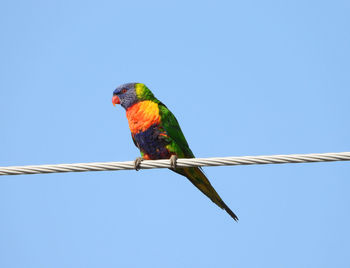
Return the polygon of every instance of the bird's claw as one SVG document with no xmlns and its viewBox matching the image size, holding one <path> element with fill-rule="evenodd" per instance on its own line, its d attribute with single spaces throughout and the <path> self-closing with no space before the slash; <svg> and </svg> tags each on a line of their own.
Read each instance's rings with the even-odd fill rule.
<svg viewBox="0 0 350 268">
<path fill-rule="evenodd" d="M 137 157 L 134 162 L 134 167 L 136 171 L 138 171 L 142 168 L 140 166 L 142 161 L 145 160 L 141 157 Z"/>
<path fill-rule="evenodd" d="M 171 155 L 170 160 L 170 165 L 172 170 L 175 170 L 177 167 L 177 161 L 178 157 L 175 155 Z"/>
</svg>

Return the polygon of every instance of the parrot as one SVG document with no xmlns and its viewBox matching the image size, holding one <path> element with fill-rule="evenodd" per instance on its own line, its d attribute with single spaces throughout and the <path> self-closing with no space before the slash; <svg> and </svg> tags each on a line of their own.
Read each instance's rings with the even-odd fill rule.
<svg viewBox="0 0 350 268">
<path fill-rule="evenodd" d="M 195 158 L 195 157 L 188 144 L 177 120 L 171 111 L 162 102 L 158 100 L 147 86 L 142 83 L 127 83 L 117 87 L 113 92 L 112 101 L 113 105 L 120 104 L 126 111 L 126 115 L 134 144 L 140 150 L 141 156 L 135 159 L 135 169 L 138 170 L 142 160 L 170 159 L 172 170 L 180 175 L 184 176 L 216 205 L 227 212 L 235 221 L 238 221 L 238 217 L 225 203 L 213 187 L 201 168 L 199 167 L 186 167 L 178 168 L 176 165 L 177 158 Z"/>
</svg>

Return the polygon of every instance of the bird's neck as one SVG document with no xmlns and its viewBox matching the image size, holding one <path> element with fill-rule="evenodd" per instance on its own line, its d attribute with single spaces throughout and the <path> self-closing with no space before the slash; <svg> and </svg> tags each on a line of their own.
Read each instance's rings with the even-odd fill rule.
<svg viewBox="0 0 350 268">
<path fill-rule="evenodd" d="M 145 131 L 153 125 L 159 124 L 161 119 L 159 114 L 159 110 L 158 103 L 148 100 L 142 101 L 135 104 L 130 107 L 126 110 L 126 113 L 129 125 L 130 131 L 134 134 Z"/>
</svg>

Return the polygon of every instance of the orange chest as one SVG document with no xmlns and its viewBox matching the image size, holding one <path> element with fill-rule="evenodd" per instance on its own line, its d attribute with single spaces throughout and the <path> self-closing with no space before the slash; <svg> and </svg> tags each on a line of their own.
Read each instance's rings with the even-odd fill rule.
<svg viewBox="0 0 350 268">
<path fill-rule="evenodd" d="M 126 114 L 131 132 L 134 134 L 145 131 L 146 130 L 151 126 L 155 124 L 159 124 L 160 122 L 160 118 L 158 104 L 151 101 L 142 101 L 130 107 L 126 112 Z"/>
</svg>

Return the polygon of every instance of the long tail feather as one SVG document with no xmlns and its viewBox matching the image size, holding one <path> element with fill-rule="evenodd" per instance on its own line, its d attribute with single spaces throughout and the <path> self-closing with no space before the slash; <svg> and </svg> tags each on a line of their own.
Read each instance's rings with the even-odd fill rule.
<svg viewBox="0 0 350 268">
<path fill-rule="evenodd" d="M 194 168 L 190 167 L 192 168 L 178 168 L 174 171 L 188 178 L 193 185 L 194 185 L 203 193 L 213 202 L 218 206 L 223 209 L 236 221 L 238 221 L 238 217 L 236 215 L 224 202 L 216 191 L 211 184 L 208 179 L 200 168 Z"/>
</svg>

